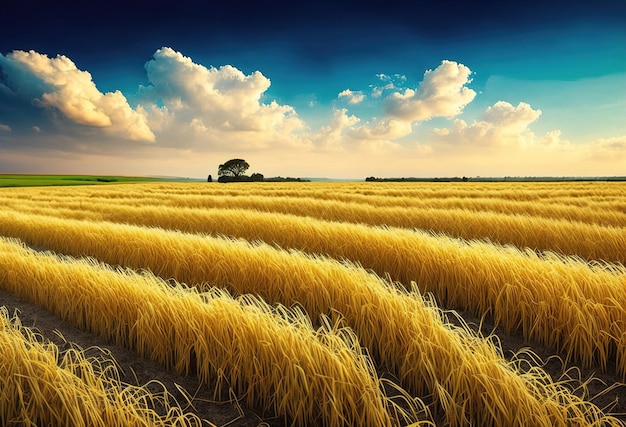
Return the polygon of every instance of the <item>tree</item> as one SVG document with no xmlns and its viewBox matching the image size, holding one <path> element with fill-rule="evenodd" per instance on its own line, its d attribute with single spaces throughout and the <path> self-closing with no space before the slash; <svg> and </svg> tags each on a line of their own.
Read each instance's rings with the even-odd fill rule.
<svg viewBox="0 0 626 427">
<path fill-rule="evenodd" d="M 239 177 L 243 175 L 249 167 L 249 164 L 245 160 L 241 159 L 232 159 L 223 164 L 219 165 L 218 172 L 219 176 Z"/>
</svg>

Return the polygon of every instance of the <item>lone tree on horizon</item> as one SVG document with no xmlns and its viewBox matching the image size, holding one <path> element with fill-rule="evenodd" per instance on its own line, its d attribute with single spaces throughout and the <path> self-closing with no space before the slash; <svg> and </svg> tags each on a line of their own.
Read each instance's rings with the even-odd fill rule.
<svg viewBox="0 0 626 427">
<path fill-rule="evenodd" d="M 238 177 L 243 176 L 249 167 L 249 164 L 245 160 L 241 159 L 232 159 L 218 166 L 218 175 L 221 176 Z"/>
</svg>

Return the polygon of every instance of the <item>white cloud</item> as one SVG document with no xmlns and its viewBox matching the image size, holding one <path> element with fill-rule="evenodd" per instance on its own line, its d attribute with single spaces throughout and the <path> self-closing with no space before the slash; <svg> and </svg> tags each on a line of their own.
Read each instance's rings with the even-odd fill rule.
<svg viewBox="0 0 626 427">
<path fill-rule="evenodd" d="M 382 81 L 391 82 L 406 82 L 407 78 L 406 76 L 402 74 L 396 73 L 392 75 L 388 75 L 384 73 L 378 73 L 380 74 L 376 74 L 376 77 Z"/>
<path fill-rule="evenodd" d="M 412 89 L 406 89 L 403 93 L 395 92 L 385 98 L 383 102 L 385 115 L 381 118 L 375 117 L 358 126 L 356 122 L 342 129 L 342 133 L 346 145 L 375 147 L 377 152 L 384 146 L 396 150 L 400 145 L 394 142 L 413 133 L 413 123 L 439 116 L 449 117 L 459 114 L 465 105 L 473 100 L 475 92 L 465 86 L 469 81 L 470 69 L 464 65 L 449 61 L 443 61 L 441 65 L 434 70 L 426 71 L 423 81 L 417 91 Z M 381 97 L 385 91 L 397 89 L 397 85 L 406 82 L 406 76 L 399 74 L 389 75 L 381 73 L 377 75 L 378 79 L 386 83 L 383 87 L 372 87 L 372 98 Z M 364 97 L 363 93 L 346 89 L 338 95 L 347 98 L 350 104 L 360 102 Z M 427 143 L 415 151 L 422 154 L 430 152 L 432 148 Z M 497 111 L 488 114 L 496 115 Z"/>
<path fill-rule="evenodd" d="M 78 69 L 70 59 L 62 55 L 51 58 L 32 50 L 28 52 L 16 50 L 6 56 L 0 55 L 0 64 L 6 76 L 5 92 L 10 91 L 18 96 L 31 98 L 32 104 L 42 108 L 60 112 L 65 118 L 76 124 L 103 129 L 104 134 L 139 141 L 154 141 L 155 137 L 146 122 L 145 116 L 138 111 L 132 109 L 122 93 L 117 91 L 104 94 L 99 91 L 93 81 L 90 73 Z"/>
<path fill-rule="evenodd" d="M 459 170 L 464 170 L 464 174 L 484 175 L 488 172 L 493 175 L 515 175 L 522 176 L 561 175 L 576 176 L 590 175 L 599 176 L 623 175 L 626 167 L 626 136 L 599 139 L 577 143 L 564 139 L 561 130 L 553 130 L 541 135 L 536 134 L 529 128 L 541 115 L 541 110 L 532 108 L 529 104 L 520 102 L 516 107 L 502 100 L 485 110 L 480 119 L 470 124 L 460 119 L 456 119 L 449 128 L 435 129 L 429 141 L 433 147 L 435 155 L 446 159 L 452 164 L 457 161 Z"/>
<path fill-rule="evenodd" d="M 573 148 L 571 142 L 567 140 L 563 140 L 561 137 L 562 132 L 559 130 L 554 130 L 546 133 L 545 135 L 538 139 L 536 145 L 540 147 L 552 149 L 560 149 L 565 150 Z"/>
<path fill-rule="evenodd" d="M 373 119 L 372 121 L 351 129 L 349 133 L 350 137 L 354 139 L 367 140 L 394 140 L 406 136 L 412 132 L 412 128 L 411 123 L 403 120 L 389 119 L 379 120 Z"/>
<path fill-rule="evenodd" d="M 395 89 L 400 88 L 406 83 L 407 79 L 406 75 L 399 74 L 389 75 L 382 73 L 376 75 L 376 77 L 383 82 L 387 82 L 383 86 L 371 85 L 372 89 L 372 98 L 380 98 L 384 92 L 388 92 Z"/>
<path fill-rule="evenodd" d="M 436 117 L 453 117 L 461 113 L 464 107 L 474 99 L 476 92 L 464 85 L 471 82 L 471 71 L 467 66 L 451 61 L 444 60 L 435 70 L 427 70 L 421 83 L 417 89 L 407 89 L 402 93 L 396 92 L 384 99 L 384 106 L 386 114 L 399 120 L 412 121 L 421 121 Z"/>
<path fill-rule="evenodd" d="M 607 159 L 626 159 L 626 135 L 610 138 L 601 138 L 593 141 L 585 147 L 586 154 L 593 158 L 606 160 Z"/>
<path fill-rule="evenodd" d="M 392 83 L 388 83 L 388 84 L 381 87 L 376 86 L 372 88 L 372 97 L 376 98 L 380 98 L 383 95 L 384 91 L 387 91 L 395 89 L 395 85 Z"/>
<path fill-rule="evenodd" d="M 346 89 L 338 94 L 338 98 L 346 98 L 348 103 L 352 105 L 358 104 L 362 102 L 365 98 L 365 95 L 361 92 L 363 91 L 353 91 L 349 89 Z"/>
<path fill-rule="evenodd" d="M 148 61 L 145 66 L 151 85 L 140 89 L 141 103 L 149 115 L 151 125 L 165 140 L 177 140 L 180 145 L 195 143 L 207 146 L 231 146 L 260 148 L 276 144 L 300 144 L 300 140 L 291 136 L 305 129 L 305 124 L 298 116 L 294 108 L 288 105 L 281 105 L 274 101 L 262 103 L 261 98 L 270 85 L 270 80 L 258 71 L 247 75 L 231 65 L 226 65 L 216 68 L 194 63 L 191 59 L 167 47 L 156 51 L 152 60 Z M 192 138 L 188 142 L 183 138 Z"/>
<path fill-rule="evenodd" d="M 508 102 L 498 101 L 494 105 L 487 108 L 482 116 L 484 121 L 491 124 L 495 127 L 503 128 L 512 133 L 519 132 L 523 132 L 527 127 L 541 116 L 542 110 L 533 110 L 529 104 L 521 102 L 515 107 Z"/>
<path fill-rule="evenodd" d="M 530 128 L 542 116 L 542 111 L 523 102 L 515 105 L 499 100 L 472 122 L 459 115 L 477 94 L 467 86 L 472 81 L 470 68 L 447 60 L 433 70 L 427 71 L 419 87 L 407 88 L 406 76 L 399 74 L 379 74 L 376 82 L 363 91 L 346 89 L 337 95 L 345 107 L 367 101 L 371 112 L 376 106 L 376 98 L 381 98 L 382 110 L 360 118 L 349 113 L 347 108 L 334 109 L 324 118 L 318 115 L 318 108 L 305 112 L 315 126 L 312 131 L 291 106 L 266 99 L 271 81 L 259 71 L 246 74 L 232 65 L 209 67 L 197 63 L 170 48 L 162 48 L 145 64 L 149 84 L 137 93 L 138 106 L 132 109 L 122 92 L 100 93 L 88 72 L 79 70 L 70 59 L 61 55 L 52 58 L 33 52 L 16 51 L 0 58 L 0 103 L 3 115 L 0 125 L 0 161 L 17 170 L 32 170 L 34 165 L 42 171 L 88 172 L 85 165 L 106 165 L 108 172 L 205 176 L 213 161 L 215 167 L 229 157 L 242 156 L 267 176 L 277 175 L 312 176 L 323 174 L 340 177 L 379 176 L 507 175 L 594 174 L 617 175 L 626 170 L 626 136 L 592 140 L 586 137 L 571 143 L 558 129 L 538 136 Z M 434 117 L 451 118 L 447 127 L 426 131 L 436 125 L 418 123 Z M 313 94 L 294 102 L 322 108 Z M 154 140 L 156 144 L 131 144 L 120 139 Z M 607 131 L 608 136 L 624 132 Z M 553 115 L 553 108 L 542 104 Z"/>
<path fill-rule="evenodd" d="M 328 126 L 323 127 L 317 132 L 309 135 L 317 149 L 323 151 L 348 151 L 352 154 L 357 152 L 366 153 L 380 153 L 384 151 L 397 151 L 401 146 L 393 141 L 411 132 L 411 123 L 389 119 L 382 120 L 374 119 L 359 126 L 361 120 L 354 115 L 349 115 L 346 108 L 333 111 L 333 115 Z"/>
<path fill-rule="evenodd" d="M 468 125 L 463 119 L 454 119 L 451 128 L 435 128 L 434 133 L 436 139 L 457 145 L 472 146 L 532 146 L 538 143 L 555 146 L 561 143 L 559 131 L 554 131 L 539 140 L 527 127 L 541 116 L 541 110 L 534 110 L 529 104 L 521 102 L 516 106 L 504 101 L 500 101 L 487 108 L 483 114 L 481 119 Z"/>
<path fill-rule="evenodd" d="M 344 109 L 333 110 L 333 114 L 329 124 L 323 127 L 316 133 L 311 136 L 317 148 L 322 150 L 341 151 L 345 149 L 344 140 L 345 142 L 345 131 L 350 128 L 356 125 L 360 120 L 359 118 L 353 115 L 348 115 L 348 111 L 344 107 Z"/>
</svg>

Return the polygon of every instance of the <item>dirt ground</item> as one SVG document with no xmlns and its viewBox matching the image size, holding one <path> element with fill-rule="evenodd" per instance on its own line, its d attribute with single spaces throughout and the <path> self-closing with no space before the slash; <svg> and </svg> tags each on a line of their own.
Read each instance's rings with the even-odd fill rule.
<svg viewBox="0 0 626 427">
<path fill-rule="evenodd" d="M 12 315 L 18 309 L 18 314 L 24 326 L 37 328 L 44 336 L 61 346 L 66 345 L 55 331 L 60 332 L 67 342 L 74 343 L 83 348 L 96 346 L 108 350 L 122 368 L 122 380 L 130 384 L 143 385 L 155 379 L 163 383 L 179 402 L 186 402 L 177 390 L 176 383 L 195 397 L 190 411 L 218 426 L 248 427 L 257 426 L 285 426 L 287 421 L 271 414 L 263 414 L 253 408 L 247 407 L 243 401 L 216 402 L 213 397 L 212 388 L 201 387 L 195 378 L 180 376 L 163 368 L 155 362 L 137 357 L 133 352 L 112 344 L 97 335 L 79 330 L 41 307 L 30 303 L 10 293 L 0 290 L 0 306 L 6 306 Z M 626 422 L 626 385 L 620 383 L 613 367 L 609 367 L 608 372 L 580 371 L 580 379 L 585 380 L 592 375 L 599 379 L 587 385 L 592 402 Z M 521 336 L 506 336 L 500 327 L 494 331 L 497 335 L 507 358 L 521 349 L 531 347 L 533 352 L 544 360 L 550 360 L 545 366 L 546 371 L 556 379 L 560 377 L 566 367 L 545 348 L 524 342 Z M 470 326 L 476 327 L 480 320 L 463 313 L 463 317 Z M 482 331 L 487 335 L 493 330 L 493 326 L 484 321 Z M 90 350 L 89 356 L 100 350 Z"/>
</svg>

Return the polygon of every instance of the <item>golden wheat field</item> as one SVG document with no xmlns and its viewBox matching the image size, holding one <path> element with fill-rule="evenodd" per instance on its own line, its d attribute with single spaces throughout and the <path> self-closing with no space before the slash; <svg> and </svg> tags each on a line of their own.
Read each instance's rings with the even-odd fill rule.
<svg viewBox="0 0 626 427">
<path fill-rule="evenodd" d="M 83 187 L 0 188 L 0 425 L 361 426 L 626 426 L 626 202 L 625 183 L 254 183 L 227 184 L 154 182 Z M 131 359 L 151 361 L 166 373 L 148 378 L 127 375 L 128 368 L 105 347 L 127 350 Z M 45 324 L 21 319 L 20 305 L 39 308 L 59 320 L 57 338 L 36 328 Z M 85 334 L 79 343 L 58 340 L 71 327 Z M 229 404 L 236 409 L 229 421 L 212 408 Z M 93 342 L 101 350 L 97 358 L 88 355 Z M 165 385 L 165 376 L 173 376 L 172 386 Z"/>
</svg>

